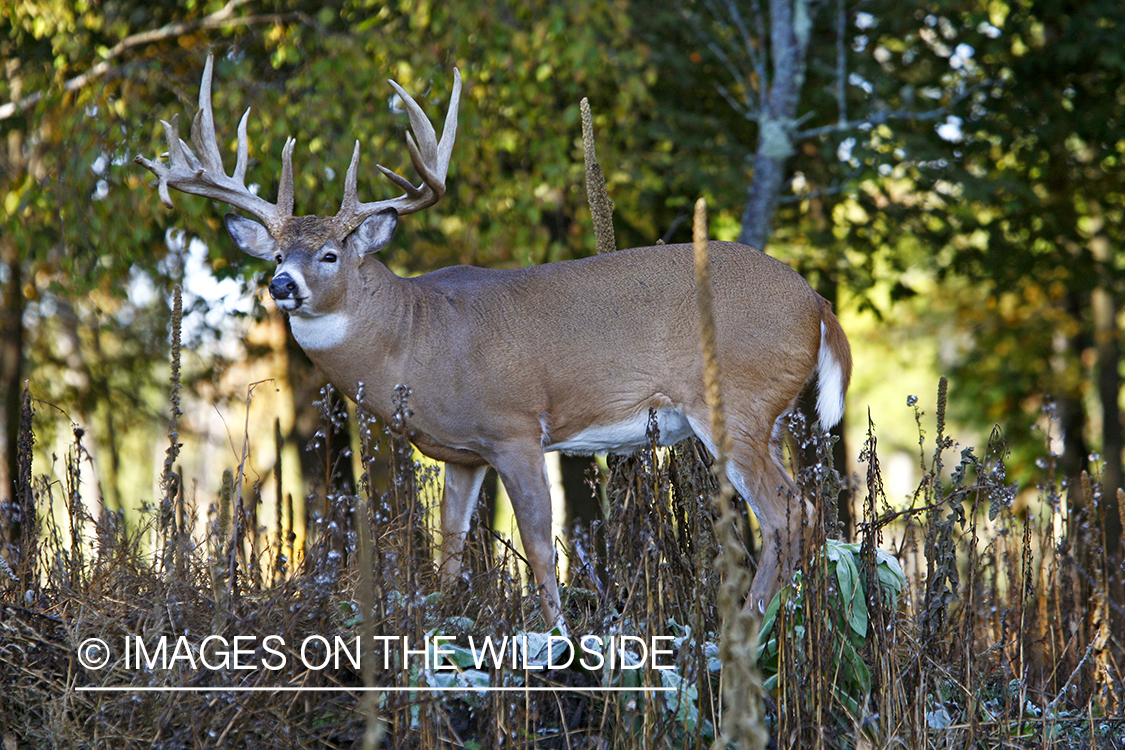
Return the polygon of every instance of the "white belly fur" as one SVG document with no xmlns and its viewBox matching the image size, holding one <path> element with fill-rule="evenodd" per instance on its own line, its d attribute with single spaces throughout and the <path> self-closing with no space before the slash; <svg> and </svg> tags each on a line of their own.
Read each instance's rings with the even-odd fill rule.
<svg viewBox="0 0 1125 750">
<path fill-rule="evenodd" d="M 589 427 L 566 440 L 545 445 L 544 450 L 580 453 L 613 452 L 628 453 L 647 444 L 648 412 L 643 411 L 621 422 Z M 672 445 L 694 433 L 684 413 L 670 407 L 655 410 L 659 432 L 659 444 Z"/>
</svg>

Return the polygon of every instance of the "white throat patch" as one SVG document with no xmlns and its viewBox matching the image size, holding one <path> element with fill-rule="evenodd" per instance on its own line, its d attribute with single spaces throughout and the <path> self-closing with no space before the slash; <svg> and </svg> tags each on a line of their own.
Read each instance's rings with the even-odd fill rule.
<svg viewBox="0 0 1125 750">
<path fill-rule="evenodd" d="M 348 325 L 346 316 L 340 312 L 312 317 L 305 317 L 297 315 L 290 315 L 289 320 L 294 337 L 303 350 L 321 350 L 330 349 L 342 344 L 347 335 Z"/>
</svg>

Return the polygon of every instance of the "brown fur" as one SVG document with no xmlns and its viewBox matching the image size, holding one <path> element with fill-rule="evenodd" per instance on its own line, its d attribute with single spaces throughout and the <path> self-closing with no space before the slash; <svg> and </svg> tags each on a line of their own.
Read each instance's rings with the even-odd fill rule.
<svg viewBox="0 0 1125 750">
<path fill-rule="evenodd" d="M 512 500 L 525 550 L 541 590 L 545 617 L 552 623 L 560 614 L 543 447 L 645 417 L 649 409 L 674 408 L 689 418 L 698 435 L 709 442 L 690 245 L 648 247 L 516 270 L 451 267 L 415 278 L 401 279 L 383 267 L 354 236 L 346 243 L 328 242 L 341 255 L 336 278 L 311 284 L 306 307 L 292 315 L 341 313 L 348 322 L 347 336 L 338 346 L 306 352 L 339 388 L 384 420 L 393 416 L 395 385 L 411 388 L 406 434 L 423 453 L 448 463 L 442 510 L 443 578 L 449 584 L 459 575 L 461 551 L 485 465 L 496 468 Z M 732 480 L 757 514 L 764 533 L 764 553 L 750 598 L 760 604 L 777 589 L 779 574 L 791 570 L 792 553 L 777 554 L 779 540 L 799 531 L 800 514 L 785 511 L 794 487 L 771 448 L 775 421 L 790 408 L 817 368 L 823 321 L 826 343 L 842 369 L 845 387 L 852 363 L 847 341 L 828 305 L 788 266 L 755 250 L 730 243 L 711 244 L 717 338 L 727 414 L 734 446 L 730 460 Z M 305 279 L 318 278 L 322 237 L 312 232 L 316 240 L 303 250 L 291 241 L 282 267 Z"/>
</svg>

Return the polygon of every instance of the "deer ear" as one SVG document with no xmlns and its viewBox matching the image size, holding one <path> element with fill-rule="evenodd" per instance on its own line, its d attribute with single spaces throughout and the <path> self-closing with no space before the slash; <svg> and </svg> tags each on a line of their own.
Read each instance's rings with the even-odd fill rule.
<svg viewBox="0 0 1125 750">
<path fill-rule="evenodd" d="M 227 213 L 224 218 L 224 222 L 229 233 L 237 246 L 244 252 L 252 256 L 267 260 L 274 260 L 276 253 L 277 244 L 264 225 L 233 213 Z"/>
<path fill-rule="evenodd" d="M 359 255 L 363 255 L 376 252 L 384 248 L 392 240 L 398 221 L 398 213 L 393 209 L 386 209 L 370 216 L 357 227 L 349 237 L 348 241 Z"/>
</svg>

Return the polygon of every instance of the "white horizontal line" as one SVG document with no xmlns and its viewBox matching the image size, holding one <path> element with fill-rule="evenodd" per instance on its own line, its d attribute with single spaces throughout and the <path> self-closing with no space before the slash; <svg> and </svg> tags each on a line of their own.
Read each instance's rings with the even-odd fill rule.
<svg viewBox="0 0 1125 750">
<path fill-rule="evenodd" d="M 75 689 L 80 692 L 386 692 L 390 693 L 411 692 L 573 692 L 591 693 L 634 692 L 643 693 L 676 691 L 675 687 L 569 687 L 533 686 L 523 687 L 509 686 L 487 687 L 433 686 L 407 687 L 325 687 L 311 686 L 307 687 L 287 686 L 272 687 L 266 686 L 218 686 L 210 687 L 188 686 L 169 686 L 165 687 L 153 686 L 80 686 Z"/>
</svg>

